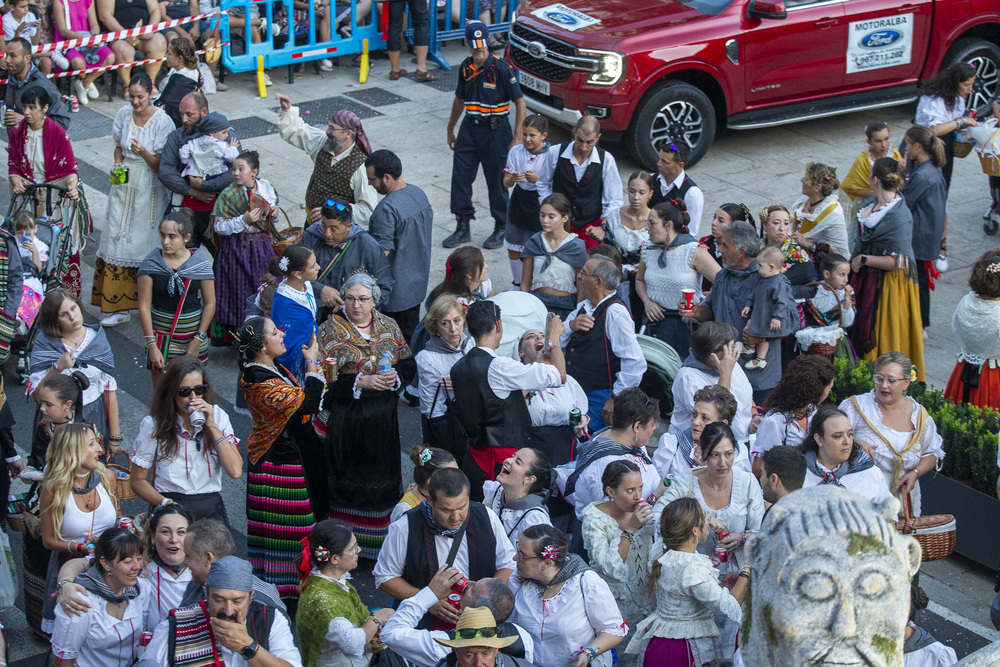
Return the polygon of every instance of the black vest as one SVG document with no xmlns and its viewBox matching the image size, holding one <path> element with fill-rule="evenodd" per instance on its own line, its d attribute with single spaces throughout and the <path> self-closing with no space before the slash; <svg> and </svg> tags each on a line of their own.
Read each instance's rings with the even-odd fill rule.
<svg viewBox="0 0 1000 667">
<path fill-rule="evenodd" d="M 682 181 L 681 186 L 677 188 L 671 187 L 666 194 L 663 194 L 657 172 L 652 175 L 655 181 L 655 186 L 648 205 L 651 208 L 658 204 L 666 201 L 671 198 L 676 199 L 683 199 L 691 188 L 697 187 L 696 183 L 685 173 L 685 177 Z"/>
<path fill-rule="evenodd" d="M 506 655 L 523 659 L 525 656 L 525 648 L 520 634 L 514 624 L 508 622 L 504 622 L 497 625 L 497 636 L 502 638 L 513 637 L 518 638 L 515 642 L 506 647 L 500 649 L 500 652 Z M 448 631 L 450 639 L 455 639 L 456 634 L 454 630 Z"/>
<path fill-rule="evenodd" d="M 523 395 L 518 391 L 512 391 L 506 399 L 498 398 L 488 384 L 488 371 L 494 357 L 481 348 L 474 348 L 452 367 L 450 374 L 455 392 L 457 413 L 468 435 L 471 446 L 478 449 L 488 446 L 499 447 L 521 447 L 528 437 L 531 426 L 531 419 Z"/>
<path fill-rule="evenodd" d="M 572 333 L 568 346 L 564 352 L 565 356 L 567 374 L 576 379 L 585 392 L 608 389 L 612 389 L 621 366 L 620 360 L 613 352 L 606 334 L 606 310 L 614 303 L 624 304 L 617 295 L 613 295 L 597 306 L 593 314 L 595 324 L 589 331 L 576 331 Z"/>
<path fill-rule="evenodd" d="M 408 524 L 408 537 L 402 579 L 417 589 L 421 589 L 427 585 L 442 564 L 438 562 L 438 556 L 433 532 L 425 519 L 421 507 L 417 506 L 405 513 Z M 471 581 L 493 576 L 499 565 L 496 561 L 496 551 L 497 537 L 493 532 L 487 509 L 482 503 L 470 501 L 467 527 L 465 537 L 470 572 L 462 573 Z M 433 618 L 428 612 L 417 627 L 422 629 L 428 627 Z"/>
<path fill-rule="evenodd" d="M 606 151 L 599 147 L 595 147 L 601 160 L 600 164 L 595 162 L 589 164 L 582 179 L 577 181 L 573 160 L 561 156 L 571 141 L 550 149 L 557 151 L 558 158 L 552 181 L 552 192 L 565 195 L 570 201 L 572 206 L 572 224 L 574 229 L 579 229 L 601 218 L 603 214 L 603 167 Z"/>
</svg>

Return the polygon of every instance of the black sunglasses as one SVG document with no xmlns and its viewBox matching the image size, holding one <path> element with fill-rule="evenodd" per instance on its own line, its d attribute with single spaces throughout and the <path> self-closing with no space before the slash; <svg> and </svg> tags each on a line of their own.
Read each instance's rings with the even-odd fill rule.
<svg viewBox="0 0 1000 667">
<path fill-rule="evenodd" d="M 457 637 L 468 640 L 478 637 L 487 638 L 492 638 L 497 636 L 497 629 L 495 628 L 471 628 L 457 629 L 456 632 Z"/>
<path fill-rule="evenodd" d="M 178 395 L 182 398 L 186 398 L 190 396 L 192 392 L 199 397 L 204 396 L 208 388 L 206 384 L 202 384 L 192 387 L 181 386 L 177 390 Z"/>
</svg>

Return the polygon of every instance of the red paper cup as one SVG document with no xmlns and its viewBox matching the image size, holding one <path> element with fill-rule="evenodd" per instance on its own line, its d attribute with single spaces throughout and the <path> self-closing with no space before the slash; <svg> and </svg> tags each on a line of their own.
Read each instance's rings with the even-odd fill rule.
<svg viewBox="0 0 1000 667">
<path fill-rule="evenodd" d="M 683 289 L 681 290 L 685 300 L 685 310 L 691 310 L 695 291 L 694 289 Z"/>
</svg>

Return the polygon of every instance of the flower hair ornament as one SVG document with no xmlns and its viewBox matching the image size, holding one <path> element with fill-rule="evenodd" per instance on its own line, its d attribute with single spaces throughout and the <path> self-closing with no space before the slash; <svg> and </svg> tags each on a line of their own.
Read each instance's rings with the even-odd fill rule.
<svg viewBox="0 0 1000 667">
<path fill-rule="evenodd" d="M 290 262 L 288 256 L 284 256 L 280 258 L 278 264 L 278 268 L 283 272 L 287 272 Z"/>
<path fill-rule="evenodd" d="M 544 547 L 541 554 L 542 558 L 555 561 L 558 556 L 559 550 L 557 546 L 553 544 L 551 544 Z"/>
<path fill-rule="evenodd" d="M 918 368 L 915 366 L 911 366 L 911 371 L 909 379 L 912 382 L 916 382 L 918 377 Z"/>
<path fill-rule="evenodd" d="M 433 455 L 432 451 L 428 448 L 425 448 L 420 451 L 418 460 L 420 465 L 423 466 L 431 460 Z"/>
<path fill-rule="evenodd" d="M 1000 273 L 1000 256 L 995 256 L 997 257 L 992 258 L 990 262 L 987 266 L 985 270 L 989 273 Z"/>
</svg>

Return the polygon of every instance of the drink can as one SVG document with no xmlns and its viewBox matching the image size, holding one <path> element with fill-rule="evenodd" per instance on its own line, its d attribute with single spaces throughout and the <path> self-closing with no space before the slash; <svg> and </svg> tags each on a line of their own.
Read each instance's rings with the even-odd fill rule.
<svg viewBox="0 0 1000 667">
<path fill-rule="evenodd" d="M 5 127 L 5 118 L 7 107 L 5 102 L 0 102 L 0 127 Z"/>
<path fill-rule="evenodd" d="M 134 525 L 132 517 L 124 516 L 118 520 L 118 527 L 127 530 L 131 532 L 134 530 Z"/>
<path fill-rule="evenodd" d="M 569 414 L 569 418 L 570 424 L 573 429 L 577 429 L 582 425 L 583 421 L 582 413 L 579 408 L 573 408 Z"/>
<path fill-rule="evenodd" d="M 330 383 L 337 381 L 339 370 L 339 363 L 337 358 L 329 357 L 324 360 L 324 368 L 326 381 Z"/>
<path fill-rule="evenodd" d="M 201 428 L 205 422 L 205 415 L 199 410 L 195 409 L 193 405 L 189 404 L 188 407 L 189 414 L 192 427 L 196 428 Z"/>
<path fill-rule="evenodd" d="M 713 549 L 713 559 L 721 563 L 728 563 L 728 551 L 724 547 L 718 546 Z"/>
<path fill-rule="evenodd" d="M 152 633 L 148 632 L 144 632 L 140 634 L 139 645 L 142 647 L 147 647 L 150 643 L 153 637 Z"/>
<path fill-rule="evenodd" d="M 70 108 L 71 112 L 80 112 L 80 105 L 77 96 L 71 95 L 69 99 L 70 103 Z"/>
</svg>

